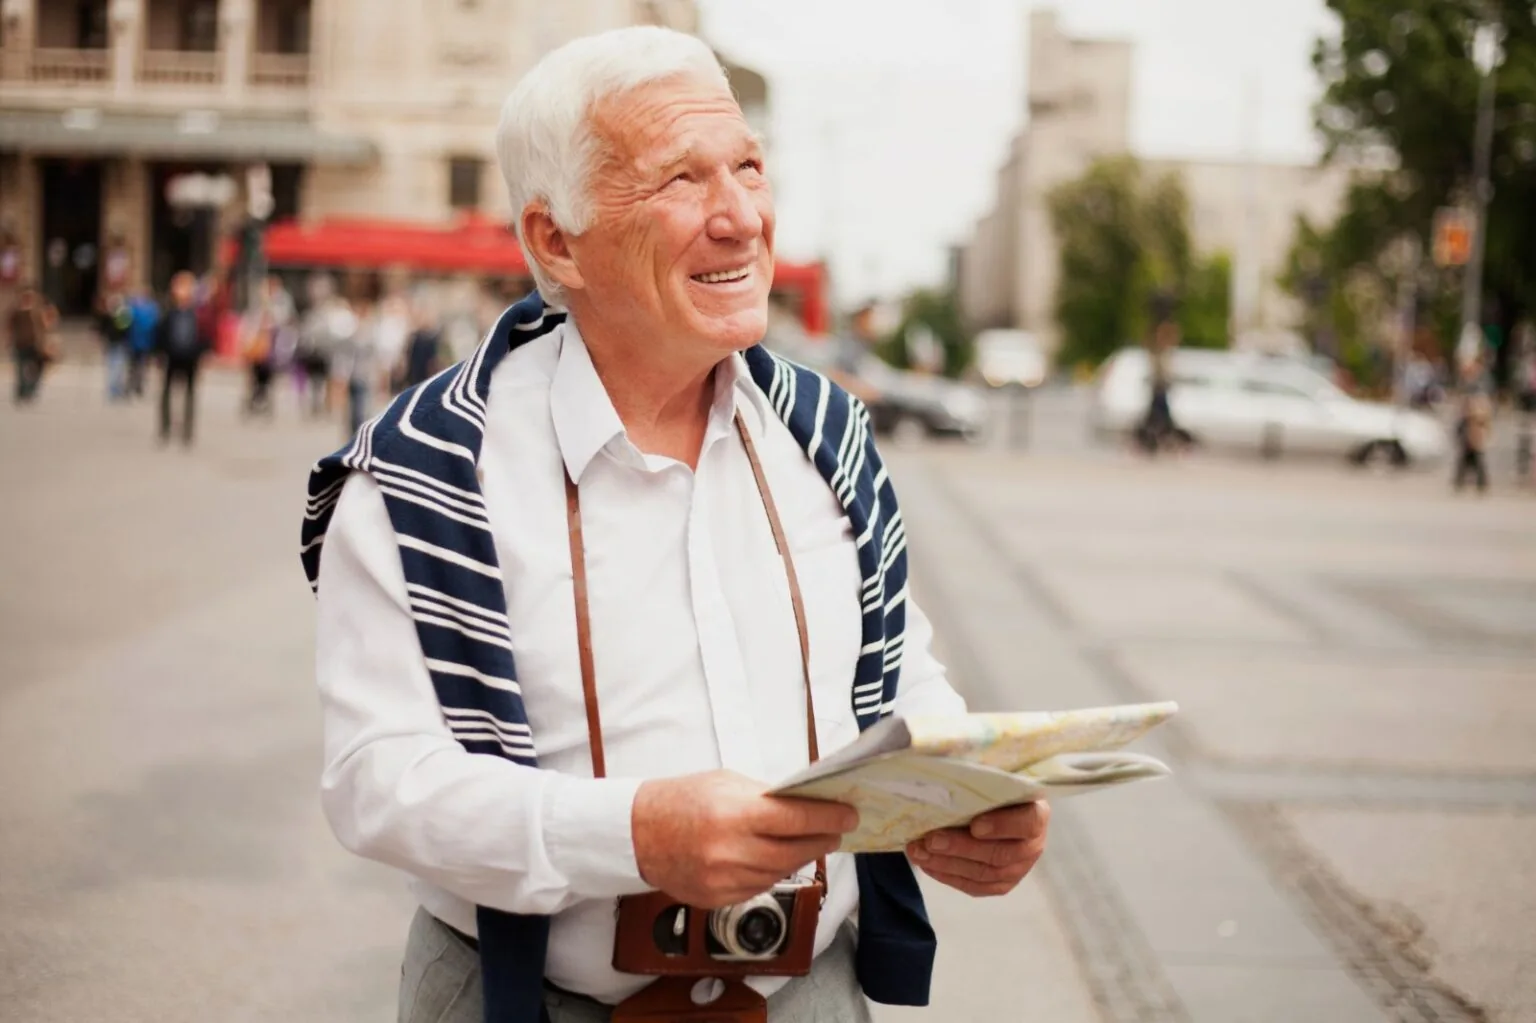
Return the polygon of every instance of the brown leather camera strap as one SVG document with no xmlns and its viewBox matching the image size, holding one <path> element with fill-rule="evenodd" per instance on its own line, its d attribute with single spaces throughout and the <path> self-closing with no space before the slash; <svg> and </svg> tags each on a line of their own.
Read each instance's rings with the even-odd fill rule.
<svg viewBox="0 0 1536 1023">
<path fill-rule="evenodd" d="M 812 685 L 809 667 L 810 651 L 805 609 L 788 541 L 754 444 L 739 409 L 735 417 L 736 428 L 741 438 L 784 570 L 790 596 L 800 650 L 806 704 L 807 746 L 810 762 L 820 759 L 816 729 Z"/>
<path fill-rule="evenodd" d="M 583 540 L 578 488 L 567 470 L 565 480 L 569 542 L 573 577 L 573 596 L 575 608 L 578 650 L 588 728 L 590 754 L 594 779 L 606 778 L 606 768 L 599 705 L 596 689 Z"/>
<path fill-rule="evenodd" d="M 589 746 L 594 778 L 605 778 L 606 767 L 592 647 L 590 618 L 578 486 L 566 472 L 565 487 L 579 658 L 589 735 Z M 807 744 L 810 761 L 819 760 L 819 753 L 809 661 L 809 640 L 803 601 L 787 538 L 753 441 L 739 409 L 735 416 L 735 427 L 744 447 L 775 543 L 783 564 L 799 641 L 806 704 Z M 818 859 L 817 880 L 825 881 L 825 862 Z"/>
</svg>

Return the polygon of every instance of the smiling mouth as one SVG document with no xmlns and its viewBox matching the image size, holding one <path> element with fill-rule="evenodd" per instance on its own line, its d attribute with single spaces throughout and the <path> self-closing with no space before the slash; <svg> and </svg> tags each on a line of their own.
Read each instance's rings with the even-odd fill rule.
<svg viewBox="0 0 1536 1023">
<path fill-rule="evenodd" d="M 753 272 L 750 265 L 731 270 L 694 275 L 690 278 L 697 282 L 707 284 L 716 284 L 736 282 L 747 278 Z"/>
</svg>

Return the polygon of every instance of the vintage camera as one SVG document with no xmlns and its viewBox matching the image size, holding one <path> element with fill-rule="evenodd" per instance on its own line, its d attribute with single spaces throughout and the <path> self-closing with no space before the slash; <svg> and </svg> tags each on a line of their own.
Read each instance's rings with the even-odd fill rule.
<svg viewBox="0 0 1536 1023">
<path fill-rule="evenodd" d="M 729 961 L 754 961 L 772 958 L 782 950 L 790 935 L 790 922 L 795 910 L 795 892 L 803 885 L 793 882 L 781 882 L 772 889 L 741 903 L 710 911 L 707 918 L 706 949 L 713 959 Z"/>
<path fill-rule="evenodd" d="M 685 905 L 660 892 L 620 898 L 613 964 L 619 972 L 663 976 L 800 976 L 809 972 L 824 886 L 823 882 L 791 879 L 745 902 L 709 911 Z"/>
</svg>

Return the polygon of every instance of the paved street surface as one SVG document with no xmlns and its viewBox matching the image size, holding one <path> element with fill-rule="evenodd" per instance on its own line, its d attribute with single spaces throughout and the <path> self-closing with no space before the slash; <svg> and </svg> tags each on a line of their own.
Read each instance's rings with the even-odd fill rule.
<svg viewBox="0 0 1536 1023">
<path fill-rule="evenodd" d="M 1451 496 L 1441 474 L 1352 473 L 1341 466 L 1200 459 L 1151 463 L 1088 444 L 1069 393 L 1039 403 L 1027 451 L 928 445 L 889 451 L 912 541 L 916 592 L 937 622 L 943 655 L 975 709 L 1032 709 L 1171 697 L 1183 714 L 1145 747 L 1174 764 L 1175 778 L 1060 803 L 1043 865 L 1013 896 L 981 902 L 929 887 L 942 941 L 933 1010 L 880 1010 L 881 1023 L 920 1018 L 1075 1021 L 1526 1021 L 1536 1017 L 1536 859 L 1536 536 L 1536 494 L 1498 485 L 1487 498 Z M 317 810 L 318 736 L 311 668 L 312 603 L 294 554 L 304 475 L 312 458 L 341 440 L 334 424 L 299 425 L 289 402 L 275 425 L 240 423 L 232 380 L 209 380 L 197 447 L 158 449 L 149 406 L 104 408 L 95 377 L 66 369 L 32 410 L 0 409 L 0 566 L 0 1019 L 17 1022 L 390 1020 L 409 901 L 397 876 L 340 851 Z"/>
</svg>

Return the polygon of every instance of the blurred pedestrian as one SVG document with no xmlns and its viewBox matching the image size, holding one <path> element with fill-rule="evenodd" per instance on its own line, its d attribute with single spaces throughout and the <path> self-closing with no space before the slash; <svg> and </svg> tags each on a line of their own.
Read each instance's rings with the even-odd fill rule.
<svg viewBox="0 0 1536 1023">
<path fill-rule="evenodd" d="M 103 345 L 106 369 L 107 398 L 109 402 L 123 401 L 128 397 L 129 339 L 133 315 L 126 296 L 120 290 L 102 293 L 98 301 L 95 324 Z"/>
<path fill-rule="evenodd" d="M 1438 373 L 1433 363 L 1420 352 L 1414 352 L 1410 356 L 1404 371 L 1404 388 L 1407 403 L 1411 408 L 1430 411 L 1441 398 L 1439 386 Z"/>
<path fill-rule="evenodd" d="M 133 398 L 143 397 L 145 366 L 155 351 L 157 330 L 160 319 L 160 307 L 145 287 L 134 288 L 130 299 L 131 319 L 128 337 L 128 372 L 127 391 Z"/>
<path fill-rule="evenodd" d="M 309 282 L 310 307 L 300 323 L 295 361 L 302 374 L 305 396 L 303 402 L 311 418 L 328 415 L 333 405 L 331 394 L 331 367 L 334 350 L 340 338 L 355 330 L 355 318 L 347 302 L 337 294 L 334 281 L 326 275 L 315 275 Z"/>
<path fill-rule="evenodd" d="M 1517 404 L 1521 411 L 1528 413 L 1536 413 L 1536 323 L 1525 325 L 1520 332 L 1514 361 L 1513 384 Z"/>
<path fill-rule="evenodd" d="M 56 358 L 52 332 L 57 320 L 56 310 L 31 283 L 22 283 L 8 318 L 8 331 L 15 371 L 14 401 L 18 406 L 35 400 L 47 365 Z"/>
<path fill-rule="evenodd" d="M 448 361 L 454 363 L 463 361 L 471 355 L 483 336 L 483 329 L 481 324 L 480 301 L 476 287 L 471 282 L 458 282 L 449 295 L 446 310 L 439 323 Z"/>
<path fill-rule="evenodd" d="M 280 278 L 274 275 L 268 278 L 268 287 L 271 292 L 271 299 L 275 312 L 276 327 L 273 339 L 273 364 L 274 380 L 279 379 L 286 373 L 302 373 L 302 368 L 297 365 L 299 344 L 299 316 L 296 302 Z M 303 389 L 301 384 L 299 392 L 302 399 Z"/>
<path fill-rule="evenodd" d="M 1467 382 L 1463 388 L 1456 433 L 1459 450 L 1453 481 L 1453 488 L 1459 492 L 1465 484 L 1468 476 L 1472 477 L 1479 492 L 1486 492 L 1489 483 L 1486 462 L 1486 451 L 1490 440 L 1493 411 L 1492 397 L 1483 383 L 1483 371 L 1480 360 L 1475 359 L 1463 368 Z"/>
<path fill-rule="evenodd" d="M 208 325 L 216 321 L 203 315 L 195 300 L 197 284 L 195 276 L 186 270 L 174 275 L 171 281 L 169 303 L 157 327 L 156 348 L 161 357 L 163 372 L 159 419 L 159 439 L 162 444 L 169 442 L 172 429 L 172 391 L 179 386 L 183 393 L 181 425 L 181 438 L 184 446 L 191 446 L 194 431 L 196 383 L 202 358 L 214 343 Z"/>
<path fill-rule="evenodd" d="M 241 323 L 240 352 L 247 371 L 248 390 L 242 409 L 247 416 L 262 415 L 270 418 L 272 414 L 271 382 L 273 373 L 275 327 L 269 310 L 259 304 Z"/>
<path fill-rule="evenodd" d="M 1513 381 L 1518 413 L 1516 448 L 1516 474 L 1521 481 L 1530 480 L 1536 461 L 1536 323 L 1527 322 L 1518 332 Z"/>
<path fill-rule="evenodd" d="M 419 385 L 429 379 L 445 366 L 443 333 L 427 315 L 422 315 L 412 332 L 406 348 L 401 374 L 401 385 L 403 389 Z"/>
<path fill-rule="evenodd" d="M 241 323 L 241 353 L 247 367 L 250 385 L 245 405 L 245 414 L 272 417 L 274 409 L 271 386 L 278 362 L 280 335 L 291 329 L 294 313 L 292 300 L 277 277 L 268 277 L 263 283 L 259 294 Z"/>
<path fill-rule="evenodd" d="M 197 313 L 201 333 L 207 343 L 207 351 L 224 350 L 219 348 L 221 339 L 227 336 L 224 332 L 232 317 L 232 290 L 226 269 L 217 266 L 205 273 L 201 279 L 194 278 L 193 305 Z M 234 333 L 238 333 L 237 325 Z"/>
<path fill-rule="evenodd" d="M 382 358 L 384 332 L 390 328 L 382 322 L 378 304 L 365 299 L 358 303 L 351 330 L 337 333 L 331 364 L 332 378 L 345 395 L 347 414 L 347 437 L 354 435 L 368 417 L 374 392 L 381 384 L 388 365 Z"/>
<path fill-rule="evenodd" d="M 403 388 L 403 376 L 399 371 L 402 367 L 412 331 L 411 309 L 407 300 L 402 295 L 392 294 L 381 299 L 375 308 L 375 356 L 381 371 L 380 381 L 383 389 L 392 394 Z"/>
<path fill-rule="evenodd" d="M 1180 344 L 1179 327 L 1171 319 L 1162 321 L 1155 329 L 1148 350 L 1150 395 L 1147 413 L 1137 435 L 1142 450 L 1153 455 L 1180 436 L 1172 415 L 1170 399 L 1173 354 Z"/>
</svg>

